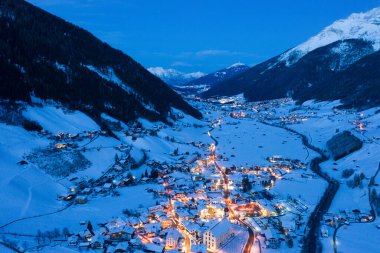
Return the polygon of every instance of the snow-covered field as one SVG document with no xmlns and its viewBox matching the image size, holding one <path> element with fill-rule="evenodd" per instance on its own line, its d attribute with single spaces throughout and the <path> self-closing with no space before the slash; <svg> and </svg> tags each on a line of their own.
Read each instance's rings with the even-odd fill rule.
<svg viewBox="0 0 380 253">
<path fill-rule="evenodd" d="M 56 183 L 53 178 L 45 173 L 35 166 L 31 165 L 23 165 L 17 164 L 23 159 L 24 155 L 37 148 L 45 147 L 49 143 L 45 138 L 40 138 L 35 134 L 27 131 L 20 127 L 7 125 L 0 123 L 0 207 L 1 211 L 0 220 L 1 224 L 0 226 L 13 220 L 25 217 L 53 211 L 62 207 L 62 204 L 56 201 L 57 195 L 65 191 L 64 187 Z"/>
<path fill-rule="evenodd" d="M 38 229 L 43 231 L 52 230 L 55 228 L 61 228 L 68 227 L 70 231 L 78 231 L 85 228 L 80 225 L 80 221 L 91 221 L 95 225 L 112 219 L 121 215 L 124 209 L 135 209 L 145 207 L 154 206 L 156 202 L 152 194 L 148 193 L 146 189 L 154 186 L 147 184 L 123 188 L 120 191 L 120 196 L 116 197 L 101 197 L 93 199 L 84 205 L 75 205 L 61 212 L 54 214 L 37 218 L 29 219 L 14 223 L 6 227 L 5 231 L 10 232 L 15 232 L 23 234 L 36 234 Z"/>
<path fill-rule="evenodd" d="M 65 111 L 61 108 L 54 106 L 46 106 L 42 107 L 34 106 L 35 107 L 28 106 L 26 110 L 22 113 L 25 117 L 31 120 L 37 121 L 44 129 L 54 134 L 57 134 L 61 132 L 76 134 L 85 131 L 95 131 L 101 128 L 89 117 L 85 114 L 78 111 Z"/>
<path fill-rule="evenodd" d="M 300 137 L 288 132 L 285 130 L 262 124 L 262 123 L 250 120 L 244 120 L 228 119 L 228 117 L 222 127 L 216 129 L 212 134 L 219 140 L 219 150 L 222 150 L 216 154 L 227 155 L 229 161 L 220 163 L 226 166 L 252 164 L 262 166 L 268 163 L 267 158 L 274 155 L 280 155 L 292 159 L 299 159 L 306 162 L 310 161 L 315 156 L 315 152 L 307 150 L 302 144 Z"/>
</svg>

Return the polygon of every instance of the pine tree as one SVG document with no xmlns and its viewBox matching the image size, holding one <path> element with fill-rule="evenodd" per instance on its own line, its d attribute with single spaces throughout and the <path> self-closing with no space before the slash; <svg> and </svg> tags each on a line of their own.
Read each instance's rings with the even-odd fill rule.
<svg viewBox="0 0 380 253">
<path fill-rule="evenodd" d="M 89 230 L 92 235 L 94 235 L 92 223 L 91 225 L 91 221 L 89 221 L 87 225 L 87 229 Z"/>
<path fill-rule="evenodd" d="M 158 173 L 157 169 L 152 169 L 151 171 L 150 178 L 153 178 L 154 179 L 158 177 Z"/>
<path fill-rule="evenodd" d="M 371 196 L 371 202 L 374 202 L 377 198 L 377 193 L 376 189 L 372 189 Z"/>
</svg>

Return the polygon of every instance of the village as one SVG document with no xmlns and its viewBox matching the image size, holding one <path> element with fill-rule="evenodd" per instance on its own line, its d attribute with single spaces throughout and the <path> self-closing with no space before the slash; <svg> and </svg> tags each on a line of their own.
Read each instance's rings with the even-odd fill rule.
<svg viewBox="0 0 380 253">
<path fill-rule="evenodd" d="M 175 152 L 171 155 L 178 157 L 178 163 L 168 164 L 150 160 L 144 161 L 151 169 L 150 174 L 146 172 L 140 177 L 131 176 L 129 172 L 134 165 L 132 160 L 128 158 L 128 147 L 120 147 L 125 153 L 117 161 L 107 175 L 91 183 L 75 180 L 68 196 L 63 197 L 64 202 L 73 198 L 76 204 L 85 204 L 91 197 L 117 194 L 118 188 L 139 184 L 147 184 L 152 183 L 158 186 L 146 188 L 146 191 L 154 195 L 157 200 L 154 206 L 125 211 L 124 215 L 102 224 L 100 229 L 94 230 L 88 221 L 83 221 L 83 230 L 69 237 L 67 242 L 70 247 L 104 249 L 108 252 L 136 252 L 140 251 L 151 252 L 230 252 L 234 251 L 246 252 L 249 235 L 248 230 L 254 230 L 252 251 L 264 249 L 292 248 L 302 244 L 308 215 L 312 211 L 309 205 L 302 200 L 274 191 L 276 182 L 282 180 L 294 180 L 292 174 L 300 178 L 312 178 L 316 176 L 306 170 L 308 165 L 298 159 L 294 160 L 276 155 L 267 158 L 267 166 L 257 166 L 259 165 L 222 167 L 216 166 L 218 161 L 228 161 L 229 157 L 218 154 L 215 142 L 210 137 L 210 143 L 187 143 L 201 149 L 199 153 L 184 157 Z M 236 114 L 224 106 L 206 104 L 209 109 L 218 110 L 226 117 L 246 117 L 242 113 Z M 127 133 L 136 137 L 151 133 L 140 126 Z M 212 136 L 211 131 L 221 125 L 223 120 L 219 118 L 211 122 L 211 128 L 207 135 Z M 254 109 L 259 112 L 262 105 Z"/>
</svg>

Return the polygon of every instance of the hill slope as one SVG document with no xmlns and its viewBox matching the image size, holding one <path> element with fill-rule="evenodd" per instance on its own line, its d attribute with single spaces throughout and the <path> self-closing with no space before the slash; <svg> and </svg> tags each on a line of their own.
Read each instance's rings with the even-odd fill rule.
<svg viewBox="0 0 380 253">
<path fill-rule="evenodd" d="M 82 110 L 97 119 L 103 111 L 120 120 L 132 120 L 140 116 L 155 120 L 165 120 L 170 108 L 174 107 L 197 118 L 201 117 L 200 113 L 188 104 L 162 81 L 147 71 L 130 57 L 102 42 L 86 31 L 21 0 L 2 0 L 0 6 L 0 73 L 8 73 L 0 76 L 0 97 L 7 99 L 29 101 L 32 94 L 43 99 L 52 99 L 75 109 Z"/>
</svg>

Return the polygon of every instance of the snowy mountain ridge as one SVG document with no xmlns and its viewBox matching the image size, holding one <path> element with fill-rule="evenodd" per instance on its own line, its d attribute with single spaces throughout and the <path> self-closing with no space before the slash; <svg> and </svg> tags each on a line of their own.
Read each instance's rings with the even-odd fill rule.
<svg viewBox="0 0 380 253">
<path fill-rule="evenodd" d="M 243 63 L 239 62 L 236 63 L 235 63 L 226 68 L 227 69 L 229 69 L 234 68 L 248 66 Z"/>
<path fill-rule="evenodd" d="M 185 85 L 181 87 L 176 87 L 178 91 L 179 91 L 183 94 L 195 94 L 203 92 L 208 90 L 215 85 L 220 82 L 224 81 L 245 71 L 250 67 L 240 62 L 236 63 L 231 65 L 225 68 L 201 77 L 196 79 L 189 82 Z"/>
<path fill-rule="evenodd" d="M 295 63 L 305 55 L 317 48 L 327 45 L 336 41 L 350 39 L 361 39 L 372 42 L 374 50 L 376 51 L 380 49 L 380 6 L 367 12 L 351 14 L 348 18 L 338 20 L 325 28 L 319 33 L 309 39 L 305 42 L 291 49 L 280 55 L 279 60 L 281 62 L 285 62 L 287 66 L 289 66 Z"/>
<path fill-rule="evenodd" d="M 181 85 L 193 80 L 201 77 L 205 75 L 205 73 L 201 72 L 184 73 L 175 69 L 170 68 L 166 69 L 162 67 L 151 67 L 147 69 L 150 72 L 161 79 L 170 85 Z"/>
</svg>

